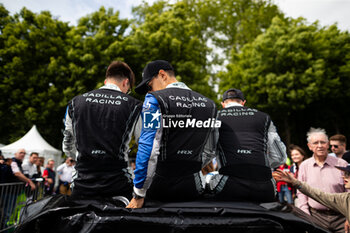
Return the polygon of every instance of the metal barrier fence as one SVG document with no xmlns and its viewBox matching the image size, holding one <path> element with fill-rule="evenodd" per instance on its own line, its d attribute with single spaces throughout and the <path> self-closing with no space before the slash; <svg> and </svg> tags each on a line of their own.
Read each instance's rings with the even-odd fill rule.
<svg viewBox="0 0 350 233">
<path fill-rule="evenodd" d="M 27 203 L 34 202 L 43 198 L 44 194 L 44 182 L 38 182 L 35 190 L 31 191 L 30 186 L 25 186 L 27 185 L 23 183 L 20 182 L 16 183 L 8 183 L 0 184 L 0 232 L 4 232 L 6 231 L 11 232 L 18 223 L 20 216 L 20 211 Z"/>
</svg>

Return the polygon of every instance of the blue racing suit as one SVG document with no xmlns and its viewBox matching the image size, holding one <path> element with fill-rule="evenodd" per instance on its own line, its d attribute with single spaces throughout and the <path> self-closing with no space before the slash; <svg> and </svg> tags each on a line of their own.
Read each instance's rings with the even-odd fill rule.
<svg viewBox="0 0 350 233">
<path fill-rule="evenodd" d="M 139 143 L 136 159 L 136 168 L 134 172 L 135 176 L 134 181 L 134 190 L 137 194 L 141 196 L 145 196 L 145 193 L 138 189 L 142 189 L 147 176 L 148 165 L 153 147 L 154 143 L 155 136 L 158 129 L 154 128 L 144 128 L 144 125 L 142 125 L 141 136 L 140 134 Z M 145 122 L 144 116 L 148 113 L 153 114 L 157 112 L 160 112 L 160 108 L 157 100 L 152 94 L 147 94 L 144 101 L 141 114 L 142 122 Z"/>
</svg>

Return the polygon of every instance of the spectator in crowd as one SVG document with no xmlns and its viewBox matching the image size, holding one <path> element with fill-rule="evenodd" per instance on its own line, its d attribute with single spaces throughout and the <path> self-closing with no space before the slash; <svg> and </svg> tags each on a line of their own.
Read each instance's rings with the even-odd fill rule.
<svg viewBox="0 0 350 233">
<path fill-rule="evenodd" d="M 141 111 L 141 102 L 127 94 L 131 89 L 135 79 L 133 71 L 125 62 L 115 61 L 108 66 L 106 73 L 105 85 L 103 87 L 75 97 L 69 102 L 66 113 L 65 120 L 65 127 L 63 143 L 63 150 L 66 155 L 76 159 L 76 175 L 73 176 L 72 191 L 72 198 L 107 197 L 122 196 L 130 199 L 132 192 L 132 179 L 127 167 L 127 161 L 129 144 L 133 130 Z"/>
<path fill-rule="evenodd" d="M 26 154 L 26 153 L 25 149 L 20 149 L 15 153 L 15 157 L 12 158 L 11 168 L 14 175 L 17 179 L 19 181 L 21 181 L 29 184 L 31 188 L 31 190 L 34 190 L 36 187 L 32 180 L 25 176 L 24 173 L 22 166 L 22 163 Z"/>
<path fill-rule="evenodd" d="M 72 176 L 73 174 L 75 161 L 70 157 L 68 157 L 64 163 L 57 167 L 56 171 L 59 177 L 58 193 L 65 195 L 71 195 L 71 191 L 70 187 L 72 180 Z"/>
<path fill-rule="evenodd" d="M 43 157 L 38 157 L 36 164 L 37 168 L 37 172 L 39 177 L 42 177 L 42 175 L 44 171 L 45 170 L 44 165 L 45 158 Z"/>
<path fill-rule="evenodd" d="M 279 201 L 280 203 L 284 203 L 286 198 L 288 204 L 293 204 L 292 193 L 292 188 L 287 182 L 283 181 L 279 181 L 278 183 L 277 181 L 277 189 Z M 279 166 L 279 169 L 283 171 L 290 172 L 290 166 L 286 164 Z"/>
<path fill-rule="evenodd" d="M 341 158 L 348 162 L 349 165 L 350 161 L 350 152 L 346 150 L 346 138 L 344 135 L 340 134 L 336 134 L 336 135 L 331 136 L 329 140 L 330 140 L 330 148 L 332 152 L 337 156 L 335 157 Z"/>
<path fill-rule="evenodd" d="M 0 151 L 0 165 L 5 163 L 5 159 L 1 152 L 1 149 Z"/>
<path fill-rule="evenodd" d="M 133 171 L 134 171 L 136 167 L 136 163 L 135 159 L 132 159 L 130 162 L 130 166 L 132 170 Z"/>
<path fill-rule="evenodd" d="M 27 177 L 31 179 L 36 178 L 38 178 L 38 172 L 36 164 L 39 156 L 39 154 L 35 152 L 32 152 L 30 155 L 29 160 L 25 162 L 22 164 L 23 174 Z"/>
<path fill-rule="evenodd" d="M 305 182 L 302 182 L 298 180 L 290 173 L 280 170 L 276 170 L 273 175 L 277 181 L 282 181 L 287 182 L 291 184 L 301 192 L 309 197 L 310 197 L 329 208 L 339 212 L 346 217 L 348 222 L 350 219 L 350 192 L 338 193 L 328 193 L 321 191 L 323 190 L 312 187 Z M 350 167 L 349 165 L 346 167 L 341 167 L 335 166 L 342 171 L 344 171 L 343 182 L 345 184 L 344 188 L 350 189 Z M 348 232 L 348 229 L 346 227 L 345 232 Z"/>
<path fill-rule="evenodd" d="M 5 186 L 0 186 L 0 192 L 1 196 L 0 201 L 0 213 L 4 215 L 0 215 L 0 229 L 1 229 L 6 226 L 6 224 L 10 217 L 12 213 L 15 206 L 16 198 L 15 194 L 7 193 L 9 189 Z M 0 184 L 5 183 L 9 183 L 14 182 L 15 177 L 14 176 L 11 167 L 12 160 L 11 158 L 7 158 L 5 159 L 1 154 L 0 157 Z"/>
<path fill-rule="evenodd" d="M 49 159 L 47 164 L 46 168 L 43 173 L 43 178 L 45 178 L 45 195 L 53 195 L 54 193 L 55 180 L 56 174 L 54 170 L 55 162 L 53 159 Z"/>
<path fill-rule="evenodd" d="M 10 183 L 14 181 L 14 178 L 13 173 L 11 167 L 12 159 L 10 158 L 6 158 L 6 160 L 3 156 L 1 157 L 0 155 L 0 183 Z"/>
<path fill-rule="evenodd" d="M 193 91 L 183 83 L 176 80 L 174 70 L 169 62 L 162 60 L 157 60 L 147 64 L 143 72 L 143 77 L 142 81 L 134 90 L 140 94 L 146 94 L 143 106 L 142 113 L 143 127 L 141 133 L 136 159 L 136 163 L 133 198 L 127 208 L 142 208 L 147 191 L 147 198 L 159 201 L 185 201 L 194 200 L 200 197 L 204 190 L 204 183 L 200 183 L 203 177 L 200 172 L 203 165 L 203 159 L 202 154 L 205 145 L 210 135 L 213 130 L 211 126 L 206 128 L 192 127 L 170 126 L 170 120 L 183 123 L 188 120 L 200 122 L 209 121 L 215 121 L 216 109 L 215 103 L 208 98 L 198 93 Z M 177 116 L 172 119 L 166 116 Z M 162 114 L 164 121 L 161 123 Z"/>
<path fill-rule="evenodd" d="M 232 88 L 224 92 L 222 103 L 223 108 L 218 114 L 218 118 L 222 123 L 219 131 L 218 156 L 219 174 L 214 176 L 210 181 L 210 187 L 214 193 L 216 199 L 229 201 L 236 200 L 243 200 L 259 202 L 271 202 L 275 200 L 276 194 L 276 184 L 272 177 L 271 170 L 285 163 L 287 157 L 286 148 L 283 142 L 281 141 L 276 129 L 269 115 L 255 109 L 244 106 L 246 102 L 243 94 L 240 90 Z"/>
<path fill-rule="evenodd" d="M 299 168 L 302 162 L 308 157 L 305 151 L 300 147 L 296 145 L 292 144 L 289 147 L 289 149 L 292 161 L 293 161 L 293 165 L 291 166 L 290 171 L 293 173 L 295 178 L 298 178 L 298 174 Z M 298 199 L 296 193 L 297 190 L 293 188 L 292 191 L 294 202 L 295 205 L 297 205 Z"/>
<path fill-rule="evenodd" d="M 7 160 L 7 164 L 5 168 L 6 183 L 11 182 L 23 182 L 29 185 L 30 189 L 33 190 L 36 188 L 34 183 L 27 177 L 23 174 L 22 163 L 26 153 L 24 149 L 20 149 L 15 153 L 15 158 L 14 156 L 11 160 Z M 6 224 L 12 214 L 12 213 L 15 208 L 17 196 L 20 193 L 4 193 L 4 196 L 1 198 L 3 203 L 7 203 L 6 204 L 4 208 L 4 216 L 3 220 L 2 225 Z M 8 172 L 12 170 L 12 174 Z M 10 167 L 7 166 L 10 165 Z"/>
<path fill-rule="evenodd" d="M 311 128 L 307 135 L 308 148 L 313 152 L 313 156 L 301 163 L 298 176 L 298 180 L 306 183 L 313 187 L 318 188 L 325 192 L 334 193 L 341 193 L 346 191 L 342 179 L 342 173 L 335 166 L 347 167 L 347 162 L 342 159 L 334 157 L 328 155 L 329 142 L 325 130 L 318 128 Z M 338 212 L 329 209 L 323 205 L 322 205 L 313 199 L 298 191 L 298 200 L 297 207 L 316 218 L 323 224 L 323 227 L 333 232 L 343 232 L 344 230 L 345 217 Z"/>
<path fill-rule="evenodd" d="M 296 145 L 292 144 L 289 147 L 289 149 L 292 161 L 293 161 L 293 165 L 292 165 L 290 170 L 294 175 L 297 179 L 298 177 L 298 171 L 301 164 L 307 157 L 307 155 L 305 151 L 300 147 Z"/>
<path fill-rule="evenodd" d="M 3 155 L 1 149 L 0 151 L 0 165 L 5 164 L 5 157 Z"/>
</svg>

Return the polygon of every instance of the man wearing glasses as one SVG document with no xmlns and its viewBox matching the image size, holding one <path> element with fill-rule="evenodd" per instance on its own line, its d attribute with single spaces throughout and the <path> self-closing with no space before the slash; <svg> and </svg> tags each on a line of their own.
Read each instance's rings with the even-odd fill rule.
<svg viewBox="0 0 350 233">
<path fill-rule="evenodd" d="M 144 205 L 144 200 L 147 190 L 147 198 L 152 200 L 169 202 L 176 201 L 189 201 L 198 199 L 203 192 L 205 183 L 204 178 L 200 171 L 207 161 L 202 155 L 205 150 L 206 143 L 213 138 L 213 123 L 216 123 L 215 117 L 217 112 L 215 104 L 212 100 L 198 93 L 193 91 L 183 83 L 176 80 L 173 67 L 166 61 L 162 60 L 159 60 L 148 63 L 143 72 L 143 80 L 134 90 L 140 94 L 146 94 L 142 112 L 142 118 L 143 124 L 136 159 L 136 163 L 133 198 L 127 208 L 140 208 Z"/>
<path fill-rule="evenodd" d="M 337 156 L 335 157 L 341 158 L 350 163 L 350 152 L 346 151 L 346 138 L 344 135 L 340 134 L 337 134 L 330 137 L 330 148 L 332 152 Z"/>
<path fill-rule="evenodd" d="M 131 174 L 128 173 L 127 168 L 129 142 L 136 122 L 139 116 L 141 109 L 141 102 L 126 94 L 132 88 L 134 81 L 134 73 L 126 63 L 118 61 L 114 61 L 108 67 L 106 73 L 105 85 L 100 88 L 75 97 L 70 102 L 67 108 L 65 119 L 65 127 L 63 143 L 63 151 L 69 156 L 76 159 L 75 174 L 71 185 L 73 198 L 90 197 L 94 197 L 99 196 L 104 197 L 123 196 L 129 199 L 132 193 L 132 183 Z"/>
<path fill-rule="evenodd" d="M 300 166 L 298 178 L 300 181 L 304 182 L 313 187 L 329 193 L 341 193 L 346 192 L 342 177 L 342 172 L 336 168 L 336 166 L 345 167 L 347 166 L 347 162 L 342 159 L 331 156 L 328 155 L 329 142 L 325 130 L 318 128 L 311 128 L 307 135 L 308 147 L 313 152 L 313 156 L 303 162 Z M 344 232 L 345 217 L 340 213 L 327 208 L 326 206 L 322 205 L 315 200 L 298 191 L 297 195 L 299 200 L 297 204 L 298 208 L 318 219 L 323 227 L 333 232 Z"/>
</svg>

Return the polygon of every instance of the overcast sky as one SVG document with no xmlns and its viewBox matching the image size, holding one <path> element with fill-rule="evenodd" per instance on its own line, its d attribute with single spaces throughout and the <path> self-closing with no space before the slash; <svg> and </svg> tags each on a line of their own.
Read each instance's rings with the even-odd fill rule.
<svg viewBox="0 0 350 233">
<path fill-rule="evenodd" d="M 141 0 L 0 0 L 0 3 L 4 4 L 5 8 L 9 10 L 11 14 L 18 12 L 24 6 L 34 12 L 38 13 L 43 10 L 47 10 L 51 12 L 53 16 L 57 17 L 61 20 L 70 22 L 71 25 L 76 25 L 79 18 L 93 12 L 98 10 L 100 6 L 111 7 L 116 10 L 119 10 L 122 18 L 131 17 L 131 7 L 138 5 L 143 1 Z M 350 0 L 274 0 L 274 1 L 286 15 L 295 18 L 301 16 L 307 19 L 310 23 L 318 20 L 322 26 L 325 26 L 333 24 L 337 22 L 340 29 L 350 31 Z M 155 2 L 153 0 L 147 2 Z"/>
</svg>

